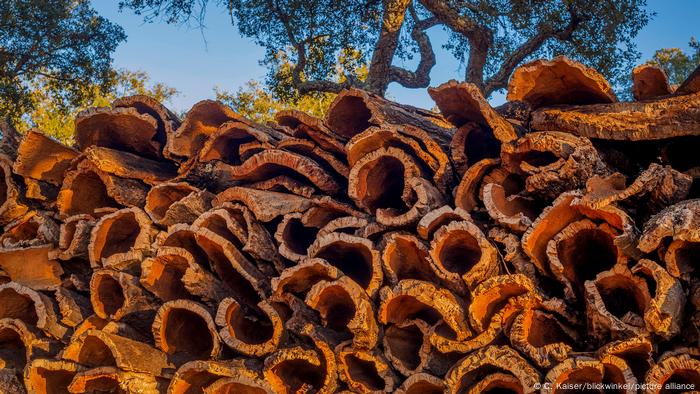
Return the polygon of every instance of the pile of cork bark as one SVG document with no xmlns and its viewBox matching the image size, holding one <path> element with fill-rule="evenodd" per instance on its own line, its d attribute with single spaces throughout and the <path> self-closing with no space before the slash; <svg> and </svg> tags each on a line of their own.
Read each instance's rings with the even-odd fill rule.
<svg viewBox="0 0 700 394">
<path fill-rule="evenodd" d="M 323 120 L 295 111 L 278 112 L 275 124 L 256 124 L 215 101 L 199 101 L 182 120 L 149 96 L 118 98 L 111 107 L 87 109 L 76 118 L 75 148 L 64 146 L 34 130 L 20 136 L 6 123 L 2 127 L 0 170 L 0 358 L 1 393 L 370 393 L 495 393 L 566 392 L 579 386 L 602 392 L 659 392 L 700 390 L 700 70 L 674 90 L 659 69 L 645 65 L 633 71 L 634 102 L 618 102 L 608 82 L 594 70 L 562 57 L 526 64 L 513 73 L 505 106 L 491 108 L 476 86 L 452 81 L 429 90 L 441 113 L 401 105 L 356 89 L 340 93 Z"/>
</svg>

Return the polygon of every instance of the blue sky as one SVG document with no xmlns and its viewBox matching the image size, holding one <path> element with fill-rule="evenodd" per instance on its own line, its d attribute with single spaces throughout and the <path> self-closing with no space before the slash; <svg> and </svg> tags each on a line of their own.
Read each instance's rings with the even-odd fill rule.
<svg viewBox="0 0 700 394">
<path fill-rule="evenodd" d="M 220 9 L 211 8 L 205 20 L 205 28 L 171 25 L 160 22 L 145 23 L 142 18 L 129 10 L 119 11 L 116 0 L 93 0 L 93 5 L 100 14 L 123 27 L 128 36 L 127 41 L 119 46 L 114 55 L 115 67 L 146 71 L 154 81 L 163 82 L 179 90 L 179 95 L 172 99 L 168 106 L 179 112 L 187 110 L 197 101 L 214 97 L 214 87 L 234 91 L 251 79 L 263 80 L 267 70 L 258 64 L 265 52 L 250 39 L 241 37 L 231 23 L 227 14 Z M 693 36 L 700 39 L 700 0 L 648 0 L 648 8 L 658 14 L 638 35 L 636 41 L 643 60 L 650 58 L 656 49 L 667 47 L 678 47 L 687 51 L 689 38 Z M 441 47 L 448 36 L 439 28 L 433 28 L 429 33 L 436 51 L 437 63 L 431 73 L 431 85 L 434 86 L 451 79 L 463 80 L 463 70 L 457 60 Z M 406 89 L 392 83 L 387 94 L 395 100 L 420 107 L 430 108 L 434 105 L 424 89 Z M 504 100 L 503 95 L 495 95 L 491 99 L 492 103 L 499 104 Z"/>
</svg>

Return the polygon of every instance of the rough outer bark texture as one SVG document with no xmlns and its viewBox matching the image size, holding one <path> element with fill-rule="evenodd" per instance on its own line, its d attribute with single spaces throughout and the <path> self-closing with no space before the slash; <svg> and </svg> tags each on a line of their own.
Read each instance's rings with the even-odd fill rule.
<svg viewBox="0 0 700 394">
<path fill-rule="evenodd" d="M 683 136 L 695 136 L 700 135 L 700 95 L 695 93 L 687 95 L 664 98 L 652 101 L 631 102 L 550 108 L 539 109 L 533 112 L 530 125 L 533 130 L 557 130 L 583 137 L 611 140 L 632 141 L 657 140 L 667 138 Z"/>
</svg>

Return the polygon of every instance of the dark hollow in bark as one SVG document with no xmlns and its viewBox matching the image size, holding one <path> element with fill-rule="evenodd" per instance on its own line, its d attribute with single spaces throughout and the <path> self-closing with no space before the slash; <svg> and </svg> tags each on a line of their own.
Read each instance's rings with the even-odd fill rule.
<svg viewBox="0 0 700 394">
<path fill-rule="evenodd" d="M 198 314 L 192 311 L 182 308 L 172 308 L 165 313 L 160 327 L 161 333 L 162 346 L 164 351 L 175 356 L 181 356 L 185 355 L 194 359 L 205 359 L 210 358 L 214 345 L 211 332 L 205 320 Z"/>
<path fill-rule="evenodd" d="M 370 168 L 364 170 L 363 178 L 366 179 L 366 192 L 362 199 L 362 204 L 372 212 L 378 209 L 395 208 L 393 209 L 405 210 L 406 206 L 402 198 L 405 178 L 404 165 L 401 161 L 393 157 L 387 156 L 383 156 L 373 163 Z"/>
<path fill-rule="evenodd" d="M 27 362 L 27 345 L 31 346 L 31 344 L 25 344 L 19 332 L 12 329 L 8 326 L 0 328 L 0 361 L 4 362 L 3 368 L 8 368 L 20 370 L 23 370 Z"/>
<path fill-rule="evenodd" d="M 585 229 L 580 231 L 573 237 L 564 240 L 559 244 L 558 253 L 564 267 L 564 275 L 573 283 L 581 285 L 587 280 L 593 280 L 598 273 L 612 268 L 617 263 L 617 249 L 614 244 L 613 237 L 608 233 L 598 229 Z"/>
<path fill-rule="evenodd" d="M 415 370 L 420 366 L 421 362 L 420 353 L 424 338 L 424 334 L 417 325 L 412 324 L 401 327 L 397 325 L 391 325 L 385 329 L 384 340 L 384 344 L 389 347 L 392 355 L 402 363 L 407 370 Z"/>
<path fill-rule="evenodd" d="M 118 312 L 124 305 L 125 301 L 124 290 L 119 282 L 110 275 L 99 275 L 92 281 L 97 281 L 95 288 L 97 292 L 96 296 L 94 299 L 99 301 L 92 307 L 97 309 L 101 309 L 103 314 L 108 316 L 112 316 Z"/>
<path fill-rule="evenodd" d="M 327 244 L 321 247 L 314 253 L 313 257 L 325 259 L 327 262 L 341 270 L 344 274 L 356 281 L 360 286 L 366 289 L 371 284 L 373 273 L 373 257 L 370 251 L 364 245 L 351 243 L 339 240 Z"/>
<path fill-rule="evenodd" d="M 631 278 L 620 275 L 615 275 L 596 281 L 596 286 L 601 296 L 607 310 L 616 317 L 621 319 L 628 313 L 633 313 L 639 316 L 643 316 L 647 303 L 647 299 L 637 284 L 633 282 Z"/>
<path fill-rule="evenodd" d="M 469 271 L 481 258 L 481 250 L 475 238 L 469 232 L 457 230 L 450 233 L 439 246 L 440 250 L 438 254 L 439 258 L 439 262 L 446 270 L 462 275 Z"/>
<path fill-rule="evenodd" d="M 385 387 L 385 382 L 377 371 L 375 364 L 369 361 L 361 359 L 351 354 L 346 354 L 344 361 L 347 366 L 349 377 L 353 380 L 362 384 L 372 390 L 383 390 Z"/>
<path fill-rule="evenodd" d="M 77 175 L 73 181 L 71 187 L 74 194 L 70 202 L 69 207 L 66 207 L 65 212 L 68 215 L 83 213 L 93 213 L 95 209 L 105 207 L 120 207 L 121 205 L 114 200 L 108 193 L 107 188 L 102 179 L 94 171 L 85 171 Z"/>
<path fill-rule="evenodd" d="M 342 136 L 349 139 L 355 135 L 360 133 L 370 126 L 369 122 L 372 115 L 361 97 L 346 95 L 332 107 L 327 115 L 327 123 L 330 129 Z"/>
<path fill-rule="evenodd" d="M 0 291 L 0 318 L 13 318 L 18 319 L 31 326 L 37 326 L 38 318 L 34 301 L 27 295 L 18 293 L 18 292 L 11 288 L 6 288 Z"/>
<path fill-rule="evenodd" d="M 88 367 L 113 366 L 117 366 L 116 361 L 109 347 L 96 336 L 87 336 L 84 341 L 77 357 L 77 362 Z"/>
<path fill-rule="evenodd" d="M 228 329 L 233 332 L 231 336 L 245 343 L 253 345 L 265 343 L 271 339 L 274 333 L 272 323 L 270 319 L 265 314 L 260 312 L 253 308 L 244 308 L 233 302 L 226 311 L 226 321 Z"/>
</svg>

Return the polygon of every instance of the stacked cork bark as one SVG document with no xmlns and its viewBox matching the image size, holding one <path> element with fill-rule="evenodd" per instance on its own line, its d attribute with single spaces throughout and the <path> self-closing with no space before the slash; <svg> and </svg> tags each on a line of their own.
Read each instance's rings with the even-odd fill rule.
<svg viewBox="0 0 700 394">
<path fill-rule="evenodd" d="M 617 390 L 595 386 L 593 392 L 638 392 L 660 393 L 700 383 L 700 71 L 674 90 L 660 70 L 646 65 L 633 71 L 634 102 L 618 102 L 608 82 L 594 70 L 562 57 L 522 65 L 511 78 L 506 105 L 493 109 L 474 85 L 451 81 L 429 91 L 441 113 L 401 105 L 357 89 L 340 93 L 323 120 L 295 111 L 279 112 L 275 124 L 256 124 L 215 101 L 199 101 L 182 120 L 149 96 L 118 98 L 111 107 L 87 109 L 76 118 L 75 147 L 65 147 L 35 130 L 22 135 L 3 123 L 0 150 L 0 225 L 0 391 L 15 393 L 392 393 L 564 393 L 569 384 L 616 384 Z"/>
</svg>

